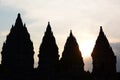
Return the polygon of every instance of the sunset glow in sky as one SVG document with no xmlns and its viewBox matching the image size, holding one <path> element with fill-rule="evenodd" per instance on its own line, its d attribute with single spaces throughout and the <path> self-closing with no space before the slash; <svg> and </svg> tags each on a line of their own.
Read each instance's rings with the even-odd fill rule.
<svg viewBox="0 0 120 80">
<path fill-rule="evenodd" d="M 38 60 L 37 56 L 39 51 L 39 47 L 41 43 L 43 36 L 47 26 L 48 21 L 50 21 L 53 33 L 56 39 L 56 42 L 59 48 L 59 54 L 61 55 L 64 48 L 65 43 L 68 36 L 69 36 L 70 30 L 72 30 L 73 34 L 76 38 L 79 45 L 79 47 L 82 53 L 82 55 L 86 61 L 85 62 L 90 58 L 91 53 L 99 32 L 99 27 L 103 25 L 103 29 L 108 39 L 111 43 L 119 43 L 120 41 L 120 0 L 0 0 L 0 52 L 3 44 L 3 43 L 6 39 L 7 34 L 9 33 L 10 29 L 15 22 L 18 13 L 21 13 L 21 16 L 24 23 L 26 23 L 27 28 L 29 33 L 30 33 L 31 39 L 33 41 L 35 54 L 35 60 L 38 61 Z M 86 70 L 89 70 L 88 67 L 85 67 Z"/>
</svg>

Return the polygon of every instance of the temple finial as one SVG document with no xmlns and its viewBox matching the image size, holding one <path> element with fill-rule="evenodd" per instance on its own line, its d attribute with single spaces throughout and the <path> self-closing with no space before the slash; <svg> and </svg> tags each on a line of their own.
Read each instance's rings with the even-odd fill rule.
<svg viewBox="0 0 120 80">
<path fill-rule="evenodd" d="M 100 26 L 100 32 L 103 32 L 102 26 Z"/>
<path fill-rule="evenodd" d="M 48 25 L 50 25 L 50 22 L 48 20 Z"/>
<path fill-rule="evenodd" d="M 24 22 L 24 27 L 26 27 L 26 24 Z"/>
<path fill-rule="evenodd" d="M 51 26 L 49 20 L 48 22 L 47 29 L 50 29 L 51 31 Z"/>
<path fill-rule="evenodd" d="M 18 13 L 18 17 L 21 17 L 20 13 Z"/>
<path fill-rule="evenodd" d="M 51 26 L 49 21 L 46 29 L 46 32 L 51 32 Z"/>
<path fill-rule="evenodd" d="M 70 36 L 73 36 L 72 31 L 71 29 L 70 32 Z"/>
<path fill-rule="evenodd" d="M 23 25 L 20 13 L 18 13 L 17 18 L 15 24 L 15 26 L 19 27 L 23 27 Z"/>
</svg>

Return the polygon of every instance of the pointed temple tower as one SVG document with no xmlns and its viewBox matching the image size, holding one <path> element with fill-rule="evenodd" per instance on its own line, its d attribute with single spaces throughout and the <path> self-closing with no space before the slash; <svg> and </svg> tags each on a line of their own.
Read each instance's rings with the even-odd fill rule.
<svg viewBox="0 0 120 80">
<path fill-rule="evenodd" d="M 23 73 L 21 74 L 27 73 L 32 71 L 34 67 L 34 61 L 33 57 L 34 53 L 33 48 L 33 44 L 31 40 L 30 41 L 30 36 L 28 32 L 25 24 L 23 25 L 20 15 L 19 13 L 18 16 L 16 20 L 14 27 L 13 25 L 12 27 L 9 34 L 8 35 L 5 42 L 4 42 L 1 54 L 2 54 L 2 62 L 1 62 L 3 66 L 11 72 L 15 74 L 18 73 Z"/>
<path fill-rule="evenodd" d="M 115 56 L 113 51 L 104 33 L 102 29 L 102 27 L 100 27 L 100 30 L 98 38 L 97 38 L 95 46 L 91 55 L 93 60 L 93 72 L 92 72 L 95 78 L 99 80 L 116 80 L 114 79 L 116 72 L 116 56 Z"/>
<path fill-rule="evenodd" d="M 80 52 L 79 47 L 75 37 L 73 35 L 71 30 L 70 33 L 69 37 L 68 37 L 64 47 L 64 52 L 63 50 L 61 61 L 60 59 L 61 70 L 61 74 L 64 80 L 78 80 L 83 78 L 84 66 L 83 57 L 82 59 L 81 50 Z"/>
<path fill-rule="evenodd" d="M 59 60 L 58 49 L 58 47 L 56 43 L 55 38 L 52 31 L 51 30 L 50 22 L 48 22 L 48 23 L 45 34 L 44 34 L 43 38 L 39 51 L 39 56 L 38 54 L 39 60 L 39 64 L 38 68 L 40 76 L 40 79 L 45 80 L 54 80 L 53 77 L 55 78 L 56 72 L 57 72 L 57 68 Z"/>
</svg>

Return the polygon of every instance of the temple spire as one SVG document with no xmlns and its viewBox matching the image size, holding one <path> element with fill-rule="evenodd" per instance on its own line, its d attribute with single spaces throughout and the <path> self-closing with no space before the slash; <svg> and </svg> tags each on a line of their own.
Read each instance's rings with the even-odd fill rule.
<svg viewBox="0 0 120 80">
<path fill-rule="evenodd" d="M 96 41 L 95 46 L 94 45 L 93 51 L 91 55 L 93 60 L 93 71 L 92 72 L 94 76 L 95 77 L 99 79 L 104 78 L 102 79 L 106 80 L 106 78 L 110 78 L 109 79 L 112 77 L 113 79 L 116 72 L 116 56 L 115 56 L 113 51 L 106 36 L 103 31 L 102 26 L 100 26 L 100 30 L 99 35 Z"/>
<path fill-rule="evenodd" d="M 23 24 L 20 13 L 19 12 L 15 23 L 16 28 L 17 27 L 23 27 Z"/>
<path fill-rule="evenodd" d="M 32 73 L 34 65 L 34 57 L 33 59 L 34 51 L 33 44 L 30 38 L 30 35 L 26 27 L 25 26 L 24 24 L 24 28 L 22 22 L 20 15 L 21 14 L 18 14 L 15 25 L 13 26 L 12 24 L 12 28 L 11 28 L 9 33 L 4 44 L 3 43 L 2 53 L 1 51 L 2 57 L 1 64 L 2 62 L 2 64 L 8 72 L 6 73 L 11 73 L 11 75 L 12 77 L 17 75 L 17 77 L 19 77 L 19 78 L 23 76 L 24 75 L 29 75 L 27 74 Z M 9 79 L 12 80 L 14 79 Z M 23 80 L 22 78 L 21 80 Z M 19 76 L 18 75 L 19 73 Z"/>
<path fill-rule="evenodd" d="M 61 61 L 60 59 L 61 64 L 63 67 L 64 69 L 65 67 L 68 68 L 72 65 L 73 66 L 74 65 L 75 67 L 75 65 L 79 66 L 79 70 L 85 70 L 83 69 L 84 67 L 83 58 L 82 57 L 80 49 L 79 51 L 79 46 L 77 42 L 75 37 L 73 36 L 72 31 L 71 29 L 70 32 L 70 36 L 68 37 L 64 47 L 64 52 L 63 50 Z"/>
<path fill-rule="evenodd" d="M 52 31 L 51 30 L 50 22 L 49 21 L 45 32 L 45 33 L 43 37 L 42 42 L 39 49 L 39 56 L 38 54 L 39 60 L 39 61 L 38 65 L 39 63 L 38 67 L 39 71 L 38 70 L 40 77 L 40 79 L 43 80 L 48 80 L 49 77 L 50 79 L 51 80 L 57 80 L 55 79 L 54 79 L 56 74 L 59 61 L 58 46 L 57 46 L 55 38 Z"/>
</svg>

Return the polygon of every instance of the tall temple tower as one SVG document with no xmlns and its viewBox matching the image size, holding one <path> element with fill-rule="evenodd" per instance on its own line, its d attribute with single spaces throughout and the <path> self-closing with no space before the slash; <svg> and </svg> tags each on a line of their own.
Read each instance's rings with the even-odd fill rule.
<svg viewBox="0 0 120 80">
<path fill-rule="evenodd" d="M 40 46 L 39 53 L 38 58 L 39 56 L 39 64 L 38 68 L 40 76 L 40 79 L 45 80 L 56 80 L 54 79 L 55 77 L 57 72 L 57 68 L 59 60 L 58 49 L 58 47 L 56 43 L 55 38 L 52 31 L 51 30 L 50 22 L 48 22 L 48 23 L 45 34 L 44 34 L 42 42 Z"/>
<path fill-rule="evenodd" d="M 81 54 L 81 50 L 80 52 L 79 47 L 75 37 L 73 35 L 71 30 L 70 33 L 69 37 L 68 37 L 64 47 L 64 50 L 62 54 L 62 58 L 60 59 L 60 63 L 61 67 L 60 65 L 61 69 L 61 76 L 63 79 L 64 80 L 80 80 L 80 79 L 86 80 L 84 79 L 83 79 L 84 69 L 84 64 L 83 59 Z"/>
<path fill-rule="evenodd" d="M 34 53 L 33 48 L 33 44 L 31 40 L 30 41 L 30 36 L 28 32 L 25 24 L 23 25 L 20 14 L 18 14 L 14 27 L 13 25 L 12 27 L 9 34 L 8 34 L 5 42 L 4 42 L 1 54 L 2 54 L 2 62 L 1 62 L 4 67 L 11 72 L 15 74 L 18 73 L 22 73 L 22 74 L 31 72 L 33 70 L 34 66 L 34 61 L 33 57 Z"/>
<path fill-rule="evenodd" d="M 116 69 L 116 56 L 115 56 L 113 51 L 106 37 L 106 36 L 103 31 L 102 27 L 100 27 L 100 30 L 98 38 L 97 38 L 95 46 L 91 55 L 93 60 L 93 72 L 92 72 L 95 78 L 99 80 L 115 80 L 114 77 L 115 79 Z"/>
</svg>

